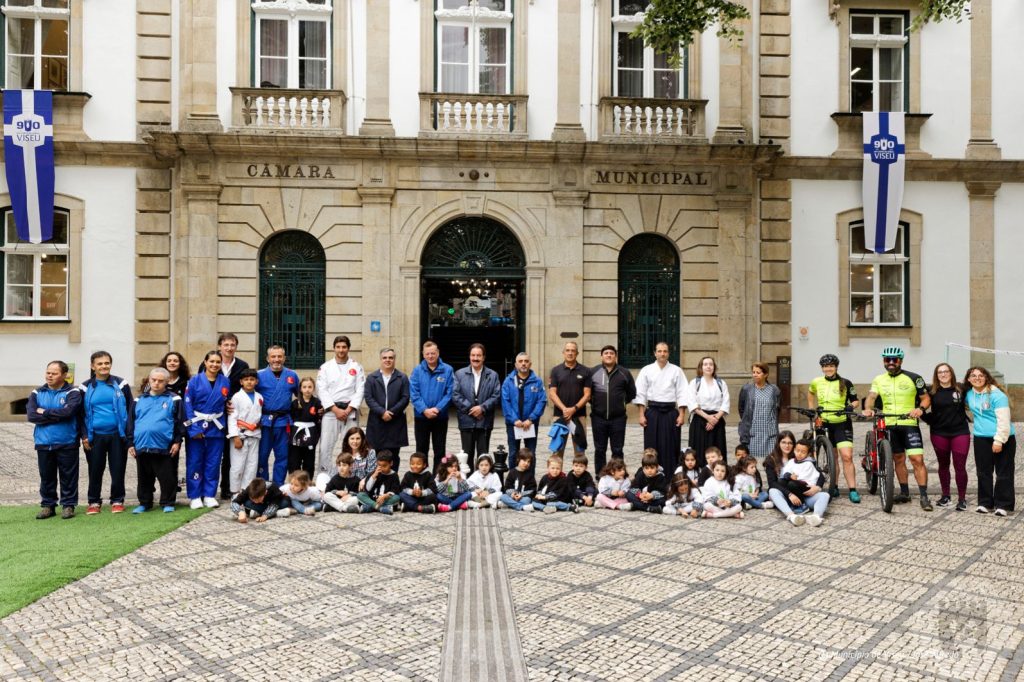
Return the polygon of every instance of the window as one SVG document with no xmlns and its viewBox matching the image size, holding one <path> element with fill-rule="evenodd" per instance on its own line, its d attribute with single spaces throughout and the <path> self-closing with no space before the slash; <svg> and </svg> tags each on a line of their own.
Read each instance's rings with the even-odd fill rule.
<svg viewBox="0 0 1024 682">
<path fill-rule="evenodd" d="M 668 342 L 675 363 L 681 358 L 680 341 L 680 268 L 678 251 L 673 243 L 661 235 L 646 233 L 631 238 L 621 249 L 618 264 L 619 291 L 618 312 L 618 338 L 620 361 L 626 367 L 641 367 L 651 362 L 657 342 Z"/>
<path fill-rule="evenodd" d="M 437 92 L 452 93 L 505 95 L 511 93 L 511 34 L 513 19 L 511 8 L 513 0 L 435 0 L 436 46 L 436 63 L 435 86 Z"/>
<path fill-rule="evenodd" d="M 849 17 L 850 83 L 850 110 L 855 113 L 867 111 L 904 111 L 908 109 L 907 83 L 908 77 L 909 41 L 906 33 L 909 16 L 905 13 L 874 13 L 870 14 L 851 12 Z"/>
<path fill-rule="evenodd" d="M 909 276 L 909 225 L 904 222 L 899 223 L 894 251 L 882 254 L 875 253 L 865 246 L 865 232 L 863 221 L 850 224 L 849 257 L 849 325 L 887 326 L 907 326 L 909 317 L 909 309 L 907 296 Z"/>
<path fill-rule="evenodd" d="M 261 88 L 327 89 L 331 87 L 331 29 L 332 0 L 256 0 L 253 4 L 254 84 Z"/>
<path fill-rule="evenodd" d="M 614 0 L 612 23 L 613 27 L 614 72 L 613 77 L 613 95 L 617 97 L 684 99 L 687 95 L 687 81 L 686 74 L 687 50 L 681 50 L 684 68 L 678 70 L 670 67 L 666 55 L 655 53 L 653 48 L 645 46 L 641 38 L 634 38 L 629 35 L 642 22 L 647 3 L 643 0 Z"/>
<path fill-rule="evenodd" d="M 9 207 L 2 210 L 3 233 L 0 245 L 0 268 L 3 274 L 3 320 L 68 320 L 69 214 L 57 208 L 54 213 L 53 238 L 48 243 L 32 244 L 20 240 L 17 236 L 13 212 Z"/>
<path fill-rule="evenodd" d="M 266 242 L 261 251 L 259 273 L 259 349 L 278 344 L 284 346 L 290 367 L 315 368 L 323 362 L 325 338 L 325 299 L 326 275 L 325 252 L 318 239 L 305 231 L 289 230 L 274 234 Z"/>
<path fill-rule="evenodd" d="M 6 89 L 31 89 L 67 91 L 69 80 L 69 25 L 70 13 L 68 0 L 5 0 L 2 9 L 4 21 Z"/>
</svg>

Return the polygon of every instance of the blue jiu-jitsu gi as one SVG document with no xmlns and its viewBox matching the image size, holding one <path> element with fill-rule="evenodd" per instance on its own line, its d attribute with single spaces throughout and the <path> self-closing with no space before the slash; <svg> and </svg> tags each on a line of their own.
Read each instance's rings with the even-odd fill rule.
<svg viewBox="0 0 1024 682">
<path fill-rule="evenodd" d="M 188 499 L 216 498 L 227 420 L 225 407 L 230 389 L 230 380 L 220 373 L 212 384 L 203 372 L 191 378 L 186 387 L 184 402 L 188 435 L 186 442 L 186 491 Z"/>
<path fill-rule="evenodd" d="M 278 485 L 283 485 L 286 476 L 291 422 L 290 410 L 292 398 L 299 393 L 299 377 L 292 369 L 283 368 L 277 377 L 269 366 L 258 372 L 257 392 L 263 396 L 264 401 L 261 422 L 262 435 L 260 440 L 258 477 L 269 480 L 269 458 L 272 450 L 274 454 L 272 481 Z"/>
</svg>

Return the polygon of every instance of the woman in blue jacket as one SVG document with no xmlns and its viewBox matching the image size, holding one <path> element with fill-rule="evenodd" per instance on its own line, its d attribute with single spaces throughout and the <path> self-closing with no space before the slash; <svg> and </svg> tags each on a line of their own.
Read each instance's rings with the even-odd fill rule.
<svg viewBox="0 0 1024 682">
<path fill-rule="evenodd" d="M 483 344 L 475 343 L 470 346 L 470 365 L 457 371 L 454 376 L 455 382 L 452 401 L 456 406 L 462 447 L 474 464 L 477 456 L 489 451 L 489 443 L 494 421 L 494 412 L 500 399 L 501 384 L 497 373 L 484 365 L 485 351 Z"/>
<path fill-rule="evenodd" d="M 93 353 L 90 359 L 91 377 L 80 386 L 83 405 L 83 426 L 82 445 L 86 453 L 89 477 L 87 515 L 100 514 L 102 503 L 102 485 L 104 472 L 109 462 L 111 480 L 110 491 L 111 513 L 124 512 L 125 488 L 125 473 L 127 461 L 126 432 L 129 411 L 133 401 L 130 385 L 126 380 L 111 374 L 112 358 L 108 352 L 100 350 Z"/>
<path fill-rule="evenodd" d="M 501 402 L 506 425 L 509 448 L 509 470 L 514 470 L 520 439 L 524 447 L 536 453 L 538 423 L 545 409 L 547 398 L 544 383 L 531 369 L 531 361 L 527 353 L 521 351 L 515 359 L 516 372 L 507 376 L 501 388 Z M 521 432 L 532 432 L 533 436 L 526 438 L 517 438 L 515 432 L 518 427 Z M 535 469 L 536 456 L 531 461 L 529 472 L 533 476 Z"/>
<path fill-rule="evenodd" d="M 192 377 L 188 382 L 185 393 L 185 411 L 188 436 L 186 447 L 186 491 L 192 509 L 220 506 L 216 498 L 225 435 L 226 415 L 226 404 L 229 395 L 230 380 L 221 373 L 222 358 L 218 350 L 207 352 L 203 362 L 203 372 Z"/>
<path fill-rule="evenodd" d="M 78 414 L 81 404 L 81 392 L 67 383 L 68 364 L 58 360 L 47 364 L 45 375 L 45 384 L 32 391 L 27 402 L 27 420 L 35 425 L 33 434 L 40 476 L 41 509 L 35 518 L 44 519 L 52 517 L 58 501 L 57 494 L 58 477 L 60 485 L 59 503 L 63 507 L 62 518 L 67 519 L 74 517 L 78 496 L 80 424 Z"/>
</svg>

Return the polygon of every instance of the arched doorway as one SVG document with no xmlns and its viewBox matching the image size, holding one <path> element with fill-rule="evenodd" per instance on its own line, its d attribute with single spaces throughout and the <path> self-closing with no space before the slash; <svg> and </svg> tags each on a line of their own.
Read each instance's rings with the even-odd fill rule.
<svg viewBox="0 0 1024 682">
<path fill-rule="evenodd" d="M 258 360 L 262 361 L 265 348 L 277 343 L 286 349 L 288 366 L 299 368 L 316 368 L 323 362 L 325 345 L 325 252 L 319 241 L 307 232 L 291 230 L 275 234 L 266 241 L 260 253 L 259 304 L 259 337 Z"/>
<path fill-rule="evenodd" d="M 680 270 L 678 253 L 674 244 L 662 236 L 653 234 L 641 234 L 630 239 L 620 251 L 618 269 L 619 293 L 618 318 L 618 334 L 620 361 L 624 366 L 636 368 L 653 362 L 655 344 L 661 340 L 669 344 L 673 361 L 678 363 L 681 356 L 680 339 Z"/>
<path fill-rule="evenodd" d="M 525 257 L 521 245 L 508 228 L 493 220 L 480 217 L 463 217 L 449 222 L 437 230 L 426 243 L 421 260 L 422 280 L 423 337 L 437 341 L 442 359 L 457 368 L 468 364 L 468 346 L 474 342 L 482 342 L 487 349 L 487 365 L 503 376 L 513 370 L 515 355 L 525 347 Z"/>
</svg>

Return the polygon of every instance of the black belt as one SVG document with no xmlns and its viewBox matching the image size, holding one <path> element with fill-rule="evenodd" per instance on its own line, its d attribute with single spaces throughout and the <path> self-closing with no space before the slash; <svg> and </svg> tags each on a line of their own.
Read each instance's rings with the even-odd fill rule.
<svg viewBox="0 0 1024 682">
<path fill-rule="evenodd" d="M 646 406 L 661 409 L 669 408 L 670 409 L 677 409 L 676 403 L 670 402 L 663 402 L 649 401 Z"/>
</svg>

